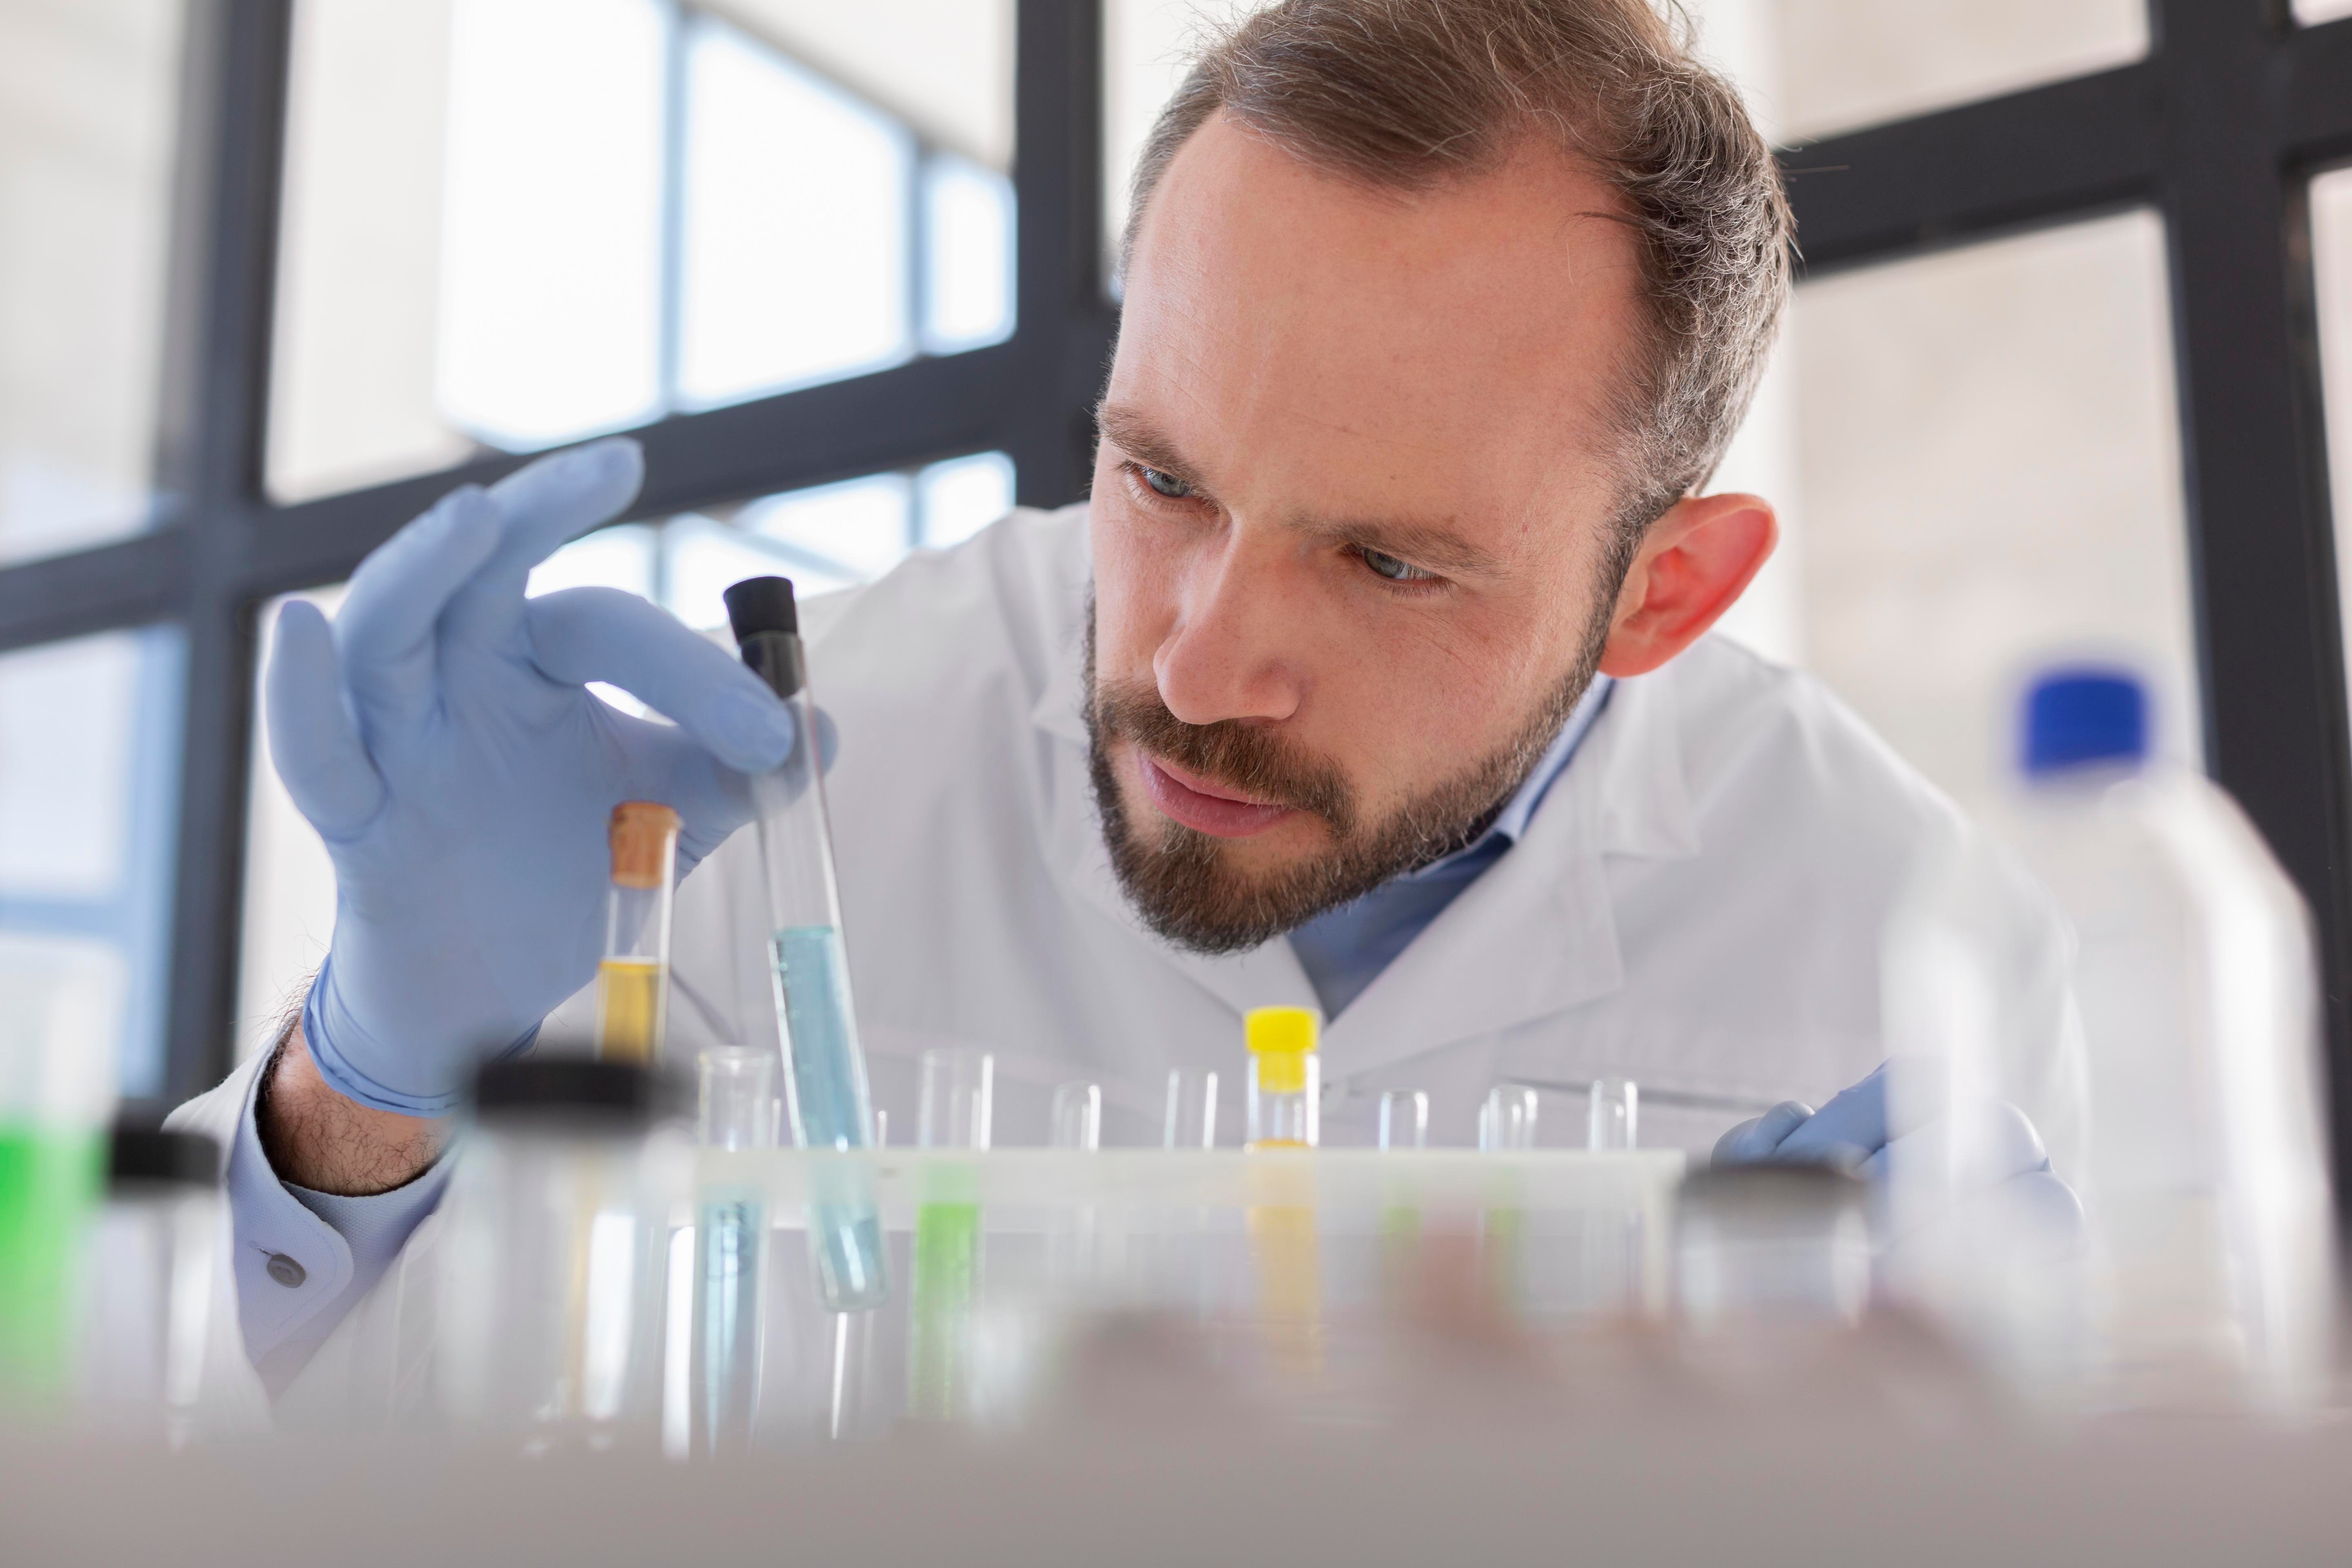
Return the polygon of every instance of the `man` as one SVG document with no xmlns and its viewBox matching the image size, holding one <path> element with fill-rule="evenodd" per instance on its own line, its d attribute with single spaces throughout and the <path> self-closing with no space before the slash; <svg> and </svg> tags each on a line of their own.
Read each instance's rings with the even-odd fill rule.
<svg viewBox="0 0 2352 1568">
<path fill-rule="evenodd" d="M 1147 1142 L 1171 1068 L 1238 1072 L 1241 1010 L 1293 1002 L 1326 1011 L 1327 1142 L 1361 1142 L 1383 1089 L 1429 1092 L 1434 1142 L 1465 1142 L 1482 1096 L 1503 1080 L 1566 1090 L 1619 1073 L 1643 1085 L 1644 1142 L 1706 1150 L 1732 1121 L 1790 1100 L 1735 1141 L 1749 1155 L 1871 1155 L 1886 1139 L 1874 1079 L 1818 1118 L 1804 1109 L 1879 1062 L 1877 932 L 1914 852 L 1962 834 L 1953 810 L 1817 686 L 1704 636 L 1769 556 L 1777 524 L 1760 498 L 1699 493 L 1745 412 L 1787 293 L 1788 217 L 1771 158 L 1733 95 L 1640 0 L 1286 0 L 1210 51 L 1163 115 L 1139 167 L 1121 337 L 1105 395 L 1090 502 L 1053 515 L 1017 513 L 961 549 L 915 559 L 867 590 L 806 607 L 814 686 L 841 736 L 830 794 L 856 996 L 877 1100 L 904 1137 L 921 1051 L 961 1044 L 996 1054 L 1002 1142 L 1042 1142 L 1045 1095 L 1066 1079 L 1103 1085 L 1112 1142 Z M 446 1117 L 483 1055 L 523 1047 L 597 958 L 604 817 L 621 799 L 664 800 L 685 817 L 670 1048 L 775 1039 L 762 895 L 742 780 L 807 739 L 740 667 L 639 600 L 593 589 L 524 602 L 535 561 L 626 506 L 639 481 L 634 447 L 604 443 L 449 498 L 366 562 L 332 630 L 304 605 L 283 616 L 268 709 L 280 773 L 335 856 L 340 909 L 331 955 L 278 1050 L 182 1114 L 228 1136 L 245 1342 L 273 1387 L 317 1363 L 360 1368 L 389 1332 L 381 1278 L 427 1246 Z M 623 718 L 582 689 L 598 679 L 632 689 L 677 727 Z"/>
</svg>

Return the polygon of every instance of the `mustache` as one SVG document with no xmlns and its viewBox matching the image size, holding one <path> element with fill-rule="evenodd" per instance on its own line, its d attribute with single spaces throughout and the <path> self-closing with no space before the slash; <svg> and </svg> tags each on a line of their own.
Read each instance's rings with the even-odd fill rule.
<svg viewBox="0 0 2352 1568">
<path fill-rule="evenodd" d="M 1243 721 L 1224 720 L 1201 725 L 1186 723 L 1169 710 L 1148 683 L 1097 687 L 1090 710 L 1097 741 L 1116 736 L 1186 771 L 1255 800 L 1307 813 L 1322 819 L 1338 837 L 1352 833 L 1359 816 L 1355 795 L 1340 767 L 1266 730 Z"/>
</svg>

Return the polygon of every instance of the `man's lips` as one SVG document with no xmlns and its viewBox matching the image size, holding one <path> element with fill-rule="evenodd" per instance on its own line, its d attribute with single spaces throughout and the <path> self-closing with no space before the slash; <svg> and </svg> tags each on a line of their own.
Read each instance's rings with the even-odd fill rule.
<svg viewBox="0 0 2352 1568">
<path fill-rule="evenodd" d="M 1219 837 L 1247 837 L 1265 831 L 1295 814 L 1290 807 L 1256 802 L 1232 794 L 1149 755 L 1138 748 L 1134 753 L 1140 778 L 1155 806 L 1166 816 L 1186 826 Z"/>
</svg>

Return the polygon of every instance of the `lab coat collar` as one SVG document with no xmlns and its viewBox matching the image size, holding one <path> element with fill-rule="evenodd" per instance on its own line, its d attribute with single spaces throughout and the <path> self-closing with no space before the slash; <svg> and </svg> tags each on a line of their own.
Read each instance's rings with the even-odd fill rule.
<svg viewBox="0 0 2352 1568">
<path fill-rule="evenodd" d="M 1679 859 L 1697 852 L 1694 814 L 1680 755 L 1672 665 L 1646 676 L 1621 680 L 1566 772 L 1547 793 L 1517 845 L 1460 895 L 1331 1025 L 1326 1035 L 1326 1074 L 1333 1081 L 1576 1007 L 1621 988 L 1624 979 L 1610 898 L 1607 858 Z M 1092 800 L 1084 724 L 1081 625 L 1031 713 L 1036 728 L 1050 737 L 1047 857 L 1064 883 L 1237 1013 L 1266 1005 L 1316 1005 L 1312 987 L 1286 940 L 1243 954 L 1210 957 L 1175 949 L 1144 927 L 1116 880 Z"/>
</svg>

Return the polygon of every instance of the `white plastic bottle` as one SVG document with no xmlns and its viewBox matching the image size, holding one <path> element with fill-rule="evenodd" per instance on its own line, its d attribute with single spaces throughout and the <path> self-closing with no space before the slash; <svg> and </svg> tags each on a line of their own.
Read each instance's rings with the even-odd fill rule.
<svg viewBox="0 0 2352 1568">
<path fill-rule="evenodd" d="M 2032 889 L 1998 853 L 1948 850 L 1928 858 L 1886 931 L 1885 1019 L 1897 1068 L 1890 1116 L 1900 1141 L 1893 1172 L 1894 1272 L 2006 1367 L 2066 1404 L 2092 1410 L 2297 1406 L 2326 1390 L 2336 1270 L 2317 1071 L 2317 1003 L 2308 919 L 2297 893 L 2235 803 L 2203 777 L 2150 761 L 2144 687 L 2114 668 L 2065 668 L 2034 681 L 2024 700 L 2020 795 L 2007 834 L 2055 909 L 2036 919 Z M 2055 1173 L 2082 1200 L 2080 1226 L 2048 1204 L 2048 1184 L 2000 1180 L 2016 1166 L 2020 1123 L 2005 1103 L 2042 1128 Z"/>
</svg>

